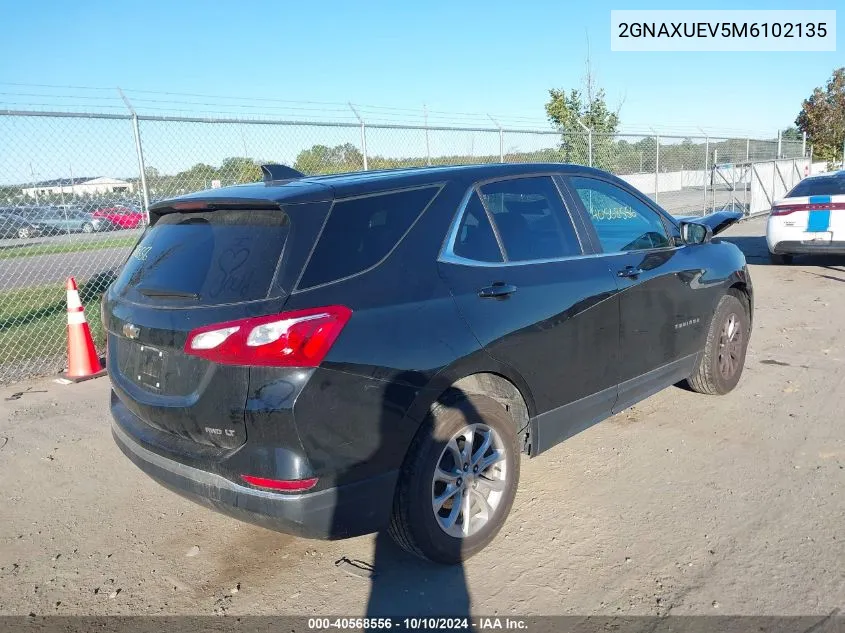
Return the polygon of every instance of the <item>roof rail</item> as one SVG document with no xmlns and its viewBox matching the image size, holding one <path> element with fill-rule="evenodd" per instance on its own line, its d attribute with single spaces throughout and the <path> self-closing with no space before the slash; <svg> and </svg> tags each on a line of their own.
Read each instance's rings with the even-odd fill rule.
<svg viewBox="0 0 845 633">
<path fill-rule="evenodd" d="M 263 164 L 261 167 L 264 182 L 268 182 L 301 178 L 306 175 L 290 167 L 279 164 Z"/>
</svg>

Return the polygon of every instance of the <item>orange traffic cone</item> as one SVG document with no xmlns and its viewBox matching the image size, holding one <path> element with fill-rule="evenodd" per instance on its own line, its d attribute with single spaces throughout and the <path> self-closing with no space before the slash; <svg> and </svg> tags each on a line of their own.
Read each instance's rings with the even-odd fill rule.
<svg viewBox="0 0 845 633">
<path fill-rule="evenodd" d="M 68 355 L 68 370 L 62 375 L 65 379 L 76 382 L 104 375 L 106 372 L 101 365 L 94 344 L 89 327 L 84 314 L 84 308 L 80 299 L 77 285 L 74 277 L 69 277 L 66 283 L 68 324 L 67 329 Z"/>
</svg>

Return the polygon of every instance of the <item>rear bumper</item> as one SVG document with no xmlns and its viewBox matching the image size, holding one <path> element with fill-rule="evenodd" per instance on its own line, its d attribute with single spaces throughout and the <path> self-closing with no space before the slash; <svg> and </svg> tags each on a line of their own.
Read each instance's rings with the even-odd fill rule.
<svg viewBox="0 0 845 633">
<path fill-rule="evenodd" d="M 392 471 L 376 477 L 311 493 L 293 494 L 279 494 L 238 484 L 218 474 L 197 468 L 166 457 L 147 448 L 115 419 L 112 425 L 112 434 L 119 448 L 135 465 L 160 484 L 188 499 L 234 518 L 274 530 L 307 538 L 324 539 L 338 539 L 374 532 L 384 528 L 389 520 L 398 472 Z"/>
<path fill-rule="evenodd" d="M 811 243 L 787 240 L 778 242 L 770 246 L 770 251 L 775 254 L 820 254 L 845 255 L 845 241 L 838 241 Z"/>
</svg>

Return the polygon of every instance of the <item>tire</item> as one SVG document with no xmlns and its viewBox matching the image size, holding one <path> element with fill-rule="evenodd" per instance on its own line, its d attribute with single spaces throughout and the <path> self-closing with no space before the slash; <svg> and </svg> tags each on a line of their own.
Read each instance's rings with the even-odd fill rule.
<svg viewBox="0 0 845 633">
<path fill-rule="evenodd" d="M 778 254 L 770 253 L 771 263 L 775 265 L 789 265 L 793 263 L 793 256 L 788 254 Z"/>
<path fill-rule="evenodd" d="M 81 228 L 82 232 L 88 234 L 93 233 L 95 229 L 94 230 L 93 224 L 87 222 L 83 224 Z"/>
<path fill-rule="evenodd" d="M 20 227 L 17 232 L 18 238 L 23 239 L 27 239 L 32 237 L 32 230 L 28 227 Z"/>
<path fill-rule="evenodd" d="M 512 419 L 499 403 L 486 396 L 460 394 L 436 407 L 423 424 L 413 441 L 405 459 L 397 487 L 389 531 L 395 542 L 407 551 L 419 557 L 441 564 L 457 564 L 478 552 L 492 541 L 504 523 L 513 503 L 519 479 L 519 450 L 517 430 Z M 455 456 L 465 457 L 466 440 L 459 434 L 468 429 L 473 429 L 472 457 L 483 464 L 500 455 L 499 459 L 477 473 L 465 469 L 457 470 Z M 466 523 L 463 519 L 465 510 L 462 503 L 456 506 L 457 497 L 470 499 L 470 515 L 482 515 Z M 435 477 L 437 466 L 441 474 L 449 470 L 449 478 Z M 481 452 L 486 437 L 490 438 L 489 448 Z M 436 514 L 435 507 L 438 496 L 443 504 Z M 486 499 L 483 506 L 480 497 Z"/>
<path fill-rule="evenodd" d="M 704 349 L 695 372 L 688 378 L 687 383 L 692 390 L 702 394 L 717 395 L 727 394 L 735 388 L 742 374 L 750 332 L 750 323 L 746 301 L 731 291 L 722 297 L 711 321 Z M 731 350 L 729 354 L 723 354 L 726 350 Z M 729 341 L 733 348 L 727 347 Z"/>
</svg>

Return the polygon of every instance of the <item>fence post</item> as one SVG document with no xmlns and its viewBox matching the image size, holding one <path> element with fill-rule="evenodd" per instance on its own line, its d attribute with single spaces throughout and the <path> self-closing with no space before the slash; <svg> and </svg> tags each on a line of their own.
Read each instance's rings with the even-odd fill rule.
<svg viewBox="0 0 845 633">
<path fill-rule="evenodd" d="M 349 102 L 347 103 L 360 123 L 361 145 L 363 160 L 363 170 L 367 172 L 368 168 L 367 148 L 366 139 L 366 132 L 365 123 L 354 106 Z"/>
<path fill-rule="evenodd" d="M 655 135 L 656 144 L 655 149 L 656 149 L 655 158 L 655 195 L 654 199 L 656 203 L 658 201 L 659 183 L 659 162 L 660 140 L 659 135 Z"/>
<path fill-rule="evenodd" d="M 806 131 L 802 133 L 802 148 L 801 157 L 804 158 L 806 157 L 806 147 L 807 135 Z"/>
<path fill-rule="evenodd" d="M 705 135 L 705 157 L 703 179 L 704 203 L 704 209 L 705 215 L 707 208 L 707 185 L 708 175 L 709 153 L 709 137 Z"/>
<path fill-rule="evenodd" d="M 712 175 L 712 185 L 711 189 L 712 195 L 712 208 L 715 213 L 716 207 L 716 172 L 718 161 L 718 149 L 714 148 L 713 168 Z"/>
<path fill-rule="evenodd" d="M 782 155 L 782 139 L 781 132 L 782 131 L 778 130 L 777 139 L 777 150 L 776 159 L 780 159 Z"/>
<path fill-rule="evenodd" d="M 425 133 L 426 155 L 426 162 L 427 166 L 431 166 L 430 145 L 429 140 L 428 119 L 427 110 L 427 106 L 428 105 L 424 104 L 424 123 Z"/>
<path fill-rule="evenodd" d="M 487 114 L 488 117 L 498 129 L 499 133 L 499 143 L 500 163 L 504 163 L 504 146 L 503 129 L 499 122 L 495 119 L 489 114 Z"/>
<path fill-rule="evenodd" d="M 750 158 L 750 138 L 746 138 L 746 162 L 749 162 Z"/>
<path fill-rule="evenodd" d="M 140 181 L 145 219 L 148 226 L 150 222 L 149 209 L 149 196 L 145 171 L 145 164 L 140 134 L 138 116 L 131 103 L 119 87 L 118 92 L 129 110 L 131 115 L 136 151 L 138 161 Z"/>
<path fill-rule="evenodd" d="M 576 118 L 576 122 L 580 125 L 583 130 L 587 132 L 588 140 L 588 166 L 593 167 L 592 146 L 592 130 L 582 122 Z"/>
</svg>

